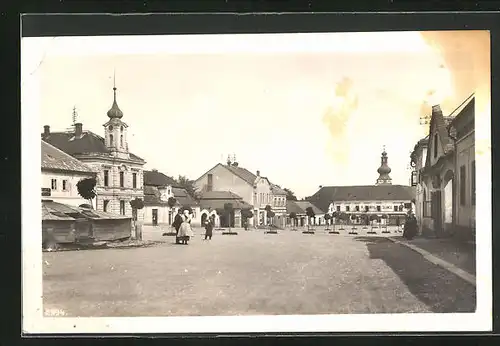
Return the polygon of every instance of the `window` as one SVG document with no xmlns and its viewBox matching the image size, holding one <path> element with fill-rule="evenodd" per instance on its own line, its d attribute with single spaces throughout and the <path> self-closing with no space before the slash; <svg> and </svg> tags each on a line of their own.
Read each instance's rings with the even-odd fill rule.
<svg viewBox="0 0 500 346">
<path fill-rule="evenodd" d="M 399 211 L 402 212 L 403 210 L 403 205 L 400 205 L 399 207 Z"/>
<path fill-rule="evenodd" d="M 368 212 L 369 210 L 369 206 L 365 206 L 365 211 Z"/>
<path fill-rule="evenodd" d="M 120 187 L 124 187 L 124 173 L 122 170 L 119 174 L 120 183 Z"/>
<path fill-rule="evenodd" d="M 63 180 L 62 183 L 62 190 L 64 191 L 68 191 L 68 180 Z"/>
<path fill-rule="evenodd" d="M 339 212 L 341 211 L 341 207 L 339 206 L 340 205 L 336 206 L 336 211 Z"/>
<path fill-rule="evenodd" d="M 113 136 L 111 133 L 109 136 L 110 146 L 113 146 L 114 144 Z"/>
<path fill-rule="evenodd" d="M 123 135 L 120 135 L 120 147 L 124 148 L 123 147 Z"/>
<path fill-rule="evenodd" d="M 207 191 L 212 191 L 213 187 L 213 174 L 208 174 L 207 177 Z"/>
<path fill-rule="evenodd" d="M 436 133 L 434 136 L 433 144 L 433 148 L 434 158 L 436 158 L 438 153 L 438 136 Z"/>
<path fill-rule="evenodd" d="M 347 213 L 348 212 L 350 211 L 350 206 L 346 206 L 345 208 Z"/>
<path fill-rule="evenodd" d="M 137 188 L 137 173 L 133 173 L 132 175 L 133 179 L 133 188 Z"/>
<path fill-rule="evenodd" d="M 460 205 L 464 205 L 466 204 L 466 200 L 465 196 L 466 192 L 466 169 L 465 165 L 462 165 L 460 168 L 460 175 L 459 179 L 460 187 Z"/>
<path fill-rule="evenodd" d="M 394 211 L 397 212 L 398 210 L 398 205 L 394 205 Z"/>
<path fill-rule="evenodd" d="M 124 128 L 122 125 L 120 128 L 121 133 L 122 131 L 123 133 Z"/>
<path fill-rule="evenodd" d="M 360 211 L 360 207 L 359 206 L 355 206 L 355 211 L 358 212 Z"/>
<path fill-rule="evenodd" d="M 125 215 L 125 202 L 126 201 L 122 200 L 120 202 L 120 213 L 121 215 Z"/>
<path fill-rule="evenodd" d="M 51 179 L 51 189 L 53 190 L 57 190 L 57 180 L 55 179 Z"/>
<path fill-rule="evenodd" d="M 104 186 L 109 186 L 109 170 L 104 170 Z"/>
<path fill-rule="evenodd" d="M 475 205 L 476 199 L 476 177 L 475 160 L 471 162 L 471 205 Z"/>
<path fill-rule="evenodd" d="M 103 200 L 103 211 L 106 212 L 108 211 L 108 208 L 109 200 Z"/>
<path fill-rule="evenodd" d="M 379 205 L 378 204 L 376 208 L 377 212 L 380 212 L 381 210 L 381 206 Z"/>
</svg>

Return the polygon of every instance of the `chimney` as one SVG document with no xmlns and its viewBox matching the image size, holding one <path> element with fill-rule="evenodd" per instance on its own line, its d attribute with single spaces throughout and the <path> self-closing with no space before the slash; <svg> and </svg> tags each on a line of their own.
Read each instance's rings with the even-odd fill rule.
<svg viewBox="0 0 500 346">
<path fill-rule="evenodd" d="M 233 164 L 232 165 L 236 167 L 238 167 L 238 162 L 233 162 Z"/>
<path fill-rule="evenodd" d="M 82 123 L 75 123 L 75 137 L 80 137 L 82 134 L 82 127 L 83 127 Z"/>
<path fill-rule="evenodd" d="M 432 106 L 432 114 L 433 116 L 437 114 L 441 114 L 442 116 L 442 111 L 440 107 L 440 105 L 436 105 Z"/>
<path fill-rule="evenodd" d="M 260 170 L 257 170 L 256 174 L 259 178 L 260 174 Z"/>
<path fill-rule="evenodd" d="M 50 135 L 50 127 L 49 125 L 45 125 L 44 128 L 44 136 L 46 137 Z"/>
<path fill-rule="evenodd" d="M 159 171 L 155 168 L 152 168 L 151 171 L 153 172 L 157 172 Z"/>
</svg>

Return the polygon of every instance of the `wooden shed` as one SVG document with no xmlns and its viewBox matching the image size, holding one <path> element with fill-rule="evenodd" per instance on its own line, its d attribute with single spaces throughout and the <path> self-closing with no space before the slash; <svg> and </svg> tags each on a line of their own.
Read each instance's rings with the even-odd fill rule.
<svg viewBox="0 0 500 346">
<path fill-rule="evenodd" d="M 117 215 L 87 208 L 69 206 L 64 204 L 54 202 L 50 200 L 44 200 L 42 203 L 42 232 L 45 245 L 55 243 L 59 244 L 70 243 L 84 243 L 100 241 L 110 241 L 130 238 L 132 234 L 132 222 L 131 217 L 122 215 Z"/>
</svg>

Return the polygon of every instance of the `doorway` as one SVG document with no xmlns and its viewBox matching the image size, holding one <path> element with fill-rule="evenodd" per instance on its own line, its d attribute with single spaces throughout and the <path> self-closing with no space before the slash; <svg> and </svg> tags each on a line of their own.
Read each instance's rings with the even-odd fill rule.
<svg viewBox="0 0 500 346">
<path fill-rule="evenodd" d="M 157 226 L 158 224 L 158 209 L 152 209 L 152 222 L 153 226 Z"/>
<path fill-rule="evenodd" d="M 433 192 L 431 196 L 431 202 L 433 214 L 432 217 L 434 224 L 434 232 L 438 235 L 442 234 L 442 218 L 441 191 L 439 190 L 434 192 Z"/>
<path fill-rule="evenodd" d="M 201 225 L 204 226 L 206 222 L 207 218 L 207 214 L 205 213 L 203 213 L 201 217 Z"/>
</svg>

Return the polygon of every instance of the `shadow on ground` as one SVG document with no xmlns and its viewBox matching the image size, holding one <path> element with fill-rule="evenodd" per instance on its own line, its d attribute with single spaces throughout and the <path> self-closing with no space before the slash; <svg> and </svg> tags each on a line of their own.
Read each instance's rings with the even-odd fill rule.
<svg viewBox="0 0 500 346">
<path fill-rule="evenodd" d="M 436 313 L 474 312 L 476 308 L 476 288 L 472 285 L 445 269 L 433 264 L 425 259 L 421 255 L 402 245 L 394 243 L 387 239 L 380 237 L 355 237 L 355 241 L 365 242 L 369 252 L 370 258 L 383 260 L 394 272 L 408 288 L 412 294 L 429 307 L 430 310 Z"/>
</svg>

